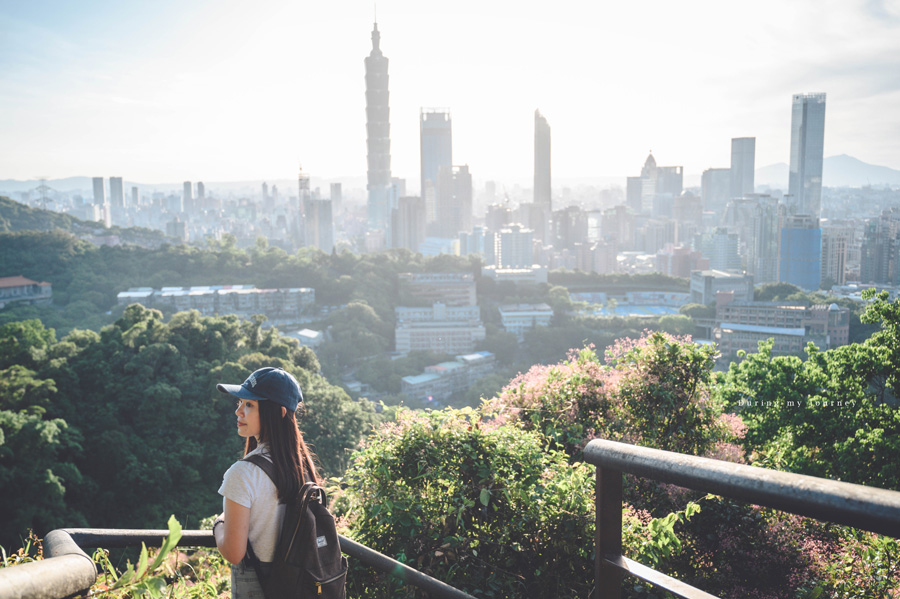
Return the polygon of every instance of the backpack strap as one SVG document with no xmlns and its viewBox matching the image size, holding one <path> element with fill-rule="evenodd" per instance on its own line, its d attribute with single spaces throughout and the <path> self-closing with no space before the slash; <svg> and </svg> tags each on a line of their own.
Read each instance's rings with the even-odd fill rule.
<svg viewBox="0 0 900 599">
<path fill-rule="evenodd" d="M 275 477 L 274 464 L 260 454 L 255 454 L 242 458 L 242 461 L 247 461 L 261 468 L 266 475 L 275 483 Z M 261 569 L 261 563 L 252 548 L 248 535 L 247 547 L 245 559 L 250 566 L 251 564 L 257 575 L 258 580 L 262 585 L 264 578 Z"/>
<path fill-rule="evenodd" d="M 292 546 L 303 521 L 302 514 L 305 514 L 311 500 L 318 493 L 318 500 L 327 508 L 327 496 L 325 490 L 310 480 L 305 483 L 298 494 L 298 500 L 301 504 L 297 525 L 292 533 L 285 556 L 289 555 Z M 261 468 L 275 485 L 275 473 L 274 464 L 259 453 L 243 457 L 241 461 L 247 461 Z M 246 558 L 249 564 L 253 566 L 257 574 L 258 579 L 262 584 L 261 562 L 255 554 L 248 538 Z"/>
</svg>

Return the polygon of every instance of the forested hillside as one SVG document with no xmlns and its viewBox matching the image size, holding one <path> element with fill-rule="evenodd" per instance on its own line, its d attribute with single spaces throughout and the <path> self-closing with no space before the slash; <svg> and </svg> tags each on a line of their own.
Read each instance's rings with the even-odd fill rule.
<svg viewBox="0 0 900 599">
<path fill-rule="evenodd" d="M 216 382 L 242 382 L 251 371 L 266 365 L 278 366 L 293 373 L 303 386 L 305 417 L 300 423 L 319 456 L 326 476 L 340 475 L 349 459 L 349 452 L 378 420 L 371 402 L 354 400 L 319 376 L 317 359 L 311 351 L 269 329 L 262 330 L 259 322 L 243 322 L 234 317 L 202 318 L 195 312 L 181 313 L 165 324 L 159 312 L 133 305 L 117 321 L 98 332 L 75 330 L 60 340 L 37 320 L 0 325 L 0 502 L 4 507 L 0 522 L 0 546 L 13 547 L 30 527 L 42 534 L 58 526 L 157 528 L 173 513 L 189 528 L 221 509 L 221 498 L 215 493 L 225 469 L 241 454 L 231 398 L 215 391 Z"/>
<path fill-rule="evenodd" d="M 63 231 L 82 238 L 106 236 L 117 236 L 121 242 L 156 248 L 167 240 L 165 234 L 159 231 L 138 227 L 125 228 L 116 226 L 107 229 L 102 223 L 85 221 L 72 216 L 51 211 L 33 208 L 0 195 L 0 233 L 27 231 Z"/>
</svg>

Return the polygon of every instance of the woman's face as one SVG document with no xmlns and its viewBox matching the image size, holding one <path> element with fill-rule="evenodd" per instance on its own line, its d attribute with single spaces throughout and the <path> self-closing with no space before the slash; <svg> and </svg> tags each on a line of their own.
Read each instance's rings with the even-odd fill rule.
<svg viewBox="0 0 900 599">
<path fill-rule="evenodd" d="M 239 436 L 246 438 L 251 437 L 259 438 L 260 430 L 259 402 L 254 400 L 249 400 L 239 399 L 235 412 L 237 419 L 237 427 Z"/>
</svg>

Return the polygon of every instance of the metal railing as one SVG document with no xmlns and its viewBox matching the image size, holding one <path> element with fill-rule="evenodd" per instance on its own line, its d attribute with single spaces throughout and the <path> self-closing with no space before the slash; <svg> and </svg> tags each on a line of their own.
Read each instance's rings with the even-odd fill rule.
<svg viewBox="0 0 900 599">
<path fill-rule="evenodd" d="M 86 592 L 96 580 L 98 573 L 93 560 L 83 551 L 82 547 L 120 548 L 138 546 L 143 542 L 148 546 L 160 546 L 168 534 L 169 530 L 96 529 L 77 528 L 53 530 L 44 537 L 43 544 L 45 559 L 0 569 L 0 599 L 59 599 Z M 339 535 L 342 551 L 365 565 L 387 573 L 406 583 L 420 588 L 436 599 L 475 599 L 474 597 L 346 537 Z M 215 548 L 216 544 L 211 531 L 188 530 L 183 532 L 178 546 Z"/>
<path fill-rule="evenodd" d="M 623 472 L 704 492 L 708 492 L 742 501 L 824 521 L 850 526 L 879 534 L 900 537 L 900 492 L 698 457 L 605 440 L 595 439 L 584 448 L 585 460 L 596 468 L 595 599 L 620 599 L 623 576 L 627 573 L 681 597 L 689 599 L 717 599 L 712 595 L 627 558 L 622 553 Z"/>
</svg>

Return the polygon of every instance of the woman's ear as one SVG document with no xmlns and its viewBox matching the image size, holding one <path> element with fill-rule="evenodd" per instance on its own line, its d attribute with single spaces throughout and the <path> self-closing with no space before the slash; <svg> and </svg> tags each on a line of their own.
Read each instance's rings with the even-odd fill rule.
<svg viewBox="0 0 900 599">
<path fill-rule="evenodd" d="M 286 408 L 282 406 L 281 409 L 282 418 L 285 418 L 287 414 L 287 410 Z"/>
</svg>

